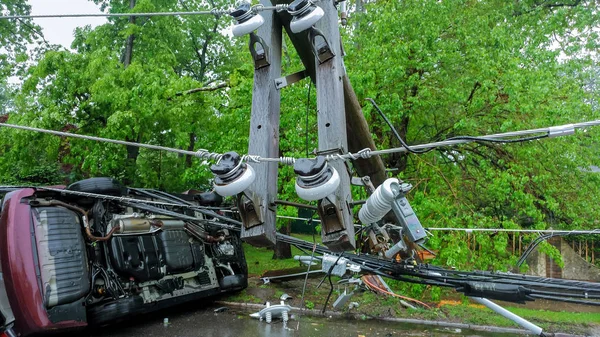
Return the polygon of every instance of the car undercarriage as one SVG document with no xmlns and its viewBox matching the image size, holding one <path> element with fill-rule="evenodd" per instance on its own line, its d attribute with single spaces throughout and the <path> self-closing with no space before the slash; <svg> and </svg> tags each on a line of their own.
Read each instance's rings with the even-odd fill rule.
<svg viewBox="0 0 600 337">
<path fill-rule="evenodd" d="M 170 194 L 154 190 L 126 188 L 110 178 L 92 178 L 70 185 L 66 190 L 84 193 L 95 193 L 114 197 L 110 199 L 86 197 L 58 192 L 54 189 L 21 189 L 10 192 L 4 197 L 1 228 L 4 240 L 13 240 L 2 245 L 2 272 L 10 306 L 0 308 L 5 317 L 22 317 L 33 312 L 40 316 L 35 319 L 15 319 L 15 331 L 25 334 L 47 330 L 52 327 L 80 327 L 90 324 L 103 324 L 120 320 L 132 315 L 148 312 L 225 292 L 241 290 L 247 286 L 247 268 L 238 232 L 219 226 L 217 220 L 189 209 L 195 206 L 219 206 L 221 198 L 210 193 L 190 194 Z M 32 300 L 19 301 L 19 286 L 24 284 L 34 288 Z M 27 231 L 31 234 L 29 242 L 22 242 Z M 22 268 L 15 268 L 17 260 L 23 263 Z M 186 205 L 186 209 L 172 205 Z"/>
</svg>

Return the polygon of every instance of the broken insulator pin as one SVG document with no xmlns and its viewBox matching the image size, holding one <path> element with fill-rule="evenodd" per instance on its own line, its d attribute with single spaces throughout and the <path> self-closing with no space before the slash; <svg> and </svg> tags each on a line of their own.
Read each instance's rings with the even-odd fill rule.
<svg viewBox="0 0 600 337">
<path fill-rule="evenodd" d="M 385 257 L 389 259 L 393 259 L 395 255 L 401 252 L 406 252 L 408 251 L 408 247 L 405 243 L 401 234 L 399 240 L 394 246 L 393 246 L 384 253 Z"/>
<path fill-rule="evenodd" d="M 311 27 L 324 16 L 324 11 L 319 7 L 315 5 L 309 0 L 296 0 L 289 4 L 287 11 L 293 16 L 290 25 L 290 30 L 294 33 L 298 33 L 308 29 Z"/>
<path fill-rule="evenodd" d="M 324 156 L 319 156 L 313 159 L 300 159 L 295 162 L 294 167 L 294 172 L 298 175 L 296 180 L 295 187 L 297 193 L 300 198 L 309 201 L 313 201 L 323 199 L 331 194 L 333 194 L 340 184 L 340 177 L 337 171 L 327 163 Z"/>
<path fill-rule="evenodd" d="M 232 27 L 232 34 L 237 37 L 252 33 L 254 31 L 260 27 L 264 22 L 264 20 L 262 16 L 253 12 L 250 3 L 244 1 L 238 4 L 237 8 L 229 14 L 238 22 Z"/>
<path fill-rule="evenodd" d="M 215 192 L 222 196 L 231 196 L 239 194 L 248 188 L 255 179 L 255 172 L 251 166 L 243 162 L 239 154 L 235 152 L 226 152 L 218 162 L 210 167 L 210 169 L 215 176 L 214 184 Z"/>
<path fill-rule="evenodd" d="M 367 225 L 370 224 L 375 223 L 380 220 L 391 210 L 393 201 L 395 196 L 391 187 L 392 184 L 400 184 L 397 178 L 389 178 L 383 182 L 367 200 L 364 206 L 359 210 L 359 218 L 362 223 Z"/>
</svg>

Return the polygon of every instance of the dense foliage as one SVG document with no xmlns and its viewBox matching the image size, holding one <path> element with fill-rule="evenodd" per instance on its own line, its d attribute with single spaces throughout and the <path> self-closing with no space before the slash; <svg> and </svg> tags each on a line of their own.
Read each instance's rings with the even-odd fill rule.
<svg viewBox="0 0 600 337">
<path fill-rule="evenodd" d="M 599 40 L 595 28 L 600 21 L 596 1 L 566 0 L 481 1 L 385 0 L 365 2 L 353 3 L 349 25 L 342 28 L 348 74 L 361 103 L 367 96 L 376 100 L 409 144 L 435 141 L 458 135 L 480 135 L 599 119 L 596 56 Z M 41 35 L 31 22 L 0 20 L 0 112 L 9 114 L 8 122 L 193 150 L 204 148 L 221 152 L 235 150 L 245 154 L 247 147 L 253 70 L 245 39 L 232 39 L 226 32 L 231 19 L 208 16 L 128 18 L 116 18 L 97 28 L 83 27 L 75 32 L 71 51 L 39 42 L 38 51 L 25 54 L 25 45 Z M 590 168 L 600 165 L 596 148 L 600 133 L 592 128 L 575 136 L 513 144 L 476 143 L 433 151 L 423 155 L 393 155 L 383 158 L 393 174 L 415 185 L 410 197 L 425 227 L 556 228 L 595 228 L 600 214 L 594 202 L 600 198 L 599 177 Z M 135 186 L 156 187 L 174 191 L 210 186 L 207 162 L 173 154 L 0 129 L 0 183 L 66 183 L 89 176 L 112 176 Z M 469 243 L 465 234 L 437 233 L 429 245 L 440 252 L 438 263 L 489 269 L 505 268 L 514 258 L 506 249 L 512 238 L 505 234 L 473 236 Z M 281 153 L 299 157 L 316 147 L 316 114 L 313 94 L 306 80 L 282 91 Z M 199 10 L 232 5 L 226 1 L 124 0 L 94 0 L 104 11 L 125 12 L 133 5 L 136 12 Z M 400 146 L 375 111 L 365 102 L 365 114 L 379 148 Z M 295 199 L 292 169 L 280 169 L 279 199 Z M 303 67 L 286 37 L 282 73 L 290 73 Z M 5 13 L 28 13 L 25 0 L 10 0 L 0 5 Z M 22 84 L 13 91 L 6 78 L 18 75 Z"/>
</svg>

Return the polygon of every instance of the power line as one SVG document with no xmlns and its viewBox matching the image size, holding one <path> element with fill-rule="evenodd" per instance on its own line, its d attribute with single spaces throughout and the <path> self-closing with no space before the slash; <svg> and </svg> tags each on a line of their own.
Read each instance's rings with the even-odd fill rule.
<svg viewBox="0 0 600 337">
<path fill-rule="evenodd" d="M 136 147 L 173 152 L 186 155 L 197 155 L 197 152 L 178 149 L 155 145 L 138 143 L 124 141 L 92 136 L 76 134 L 67 132 L 57 131 L 44 129 L 12 124 L 0 123 L 0 126 L 10 128 L 36 132 L 43 133 L 51 134 L 56 136 L 76 138 L 94 141 L 103 142 Z"/>
<path fill-rule="evenodd" d="M 21 15 L 0 15 L 0 20 L 19 19 L 32 19 L 55 18 L 70 18 L 103 17 L 150 17 L 173 16 L 187 16 L 210 15 L 218 17 L 229 14 L 234 10 L 230 9 L 224 9 L 214 8 L 210 10 L 198 11 L 159 12 L 133 13 L 80 13 L 70 14 L 66 13 L 62 14 Z M 257 13 L 262 11 L 273 10 L 279 11 L 286 10 L 289 6 L 286 4 L 281 4 L 274 6 L 265 6 L 260 4 L 251 7 L 252 12 Z"/>
<path fill-rule="evenodd" d="M 574 134 L 576 129 L 600 125 L 600 120 L 596 120 L 586 122 L 549 127 L 494 134 L 481 137 L 458 137 L 443 141 L 409 146 L 413 149 L 421 149 L 443 147 L 474 142 L 479 138 L 483 138 L 497 140 L 534 134 L 546 134 L 549 138 Z M 218 161 L 223 155 L 222 153 L 212 152 L 205 149 L 201 149 L 197 151 L 191 151 L 155 145 L 117 140 L 58 131 L 4 123 L 0 123 L 0 127 L 4 127 L 50 134 L 59 136 L 77 138 L 123 145 L 164 151 L 193 156 Z M 408 151 L 406 147 L 401 147 L 378 150 L 372 150 L 367 148 L 355 153 L 337 154 L 326 155 L 326 160 L 330 161 L 337 160 L 355 160 L 361 158 L 365 159 L 376 155 L 380 155 L 396 153 L 403 153 Z M 297 158 L 291 157 L 268 158 L 250 154 L 246 154 L 242 156 L 242 160 L 249 162 L 276 162 L 286 165 L 293 165 Z"/>
<path fill-rule="evenodd" d="M 560 234 L 600 234 L 600 229 L 588 230 L 556 230 L 552 229 L 546 230 L 524 229 L 516 229 L 494 228 L 426 228 L 426 230 L 431 231 L 461 231 L 469 233 L 472 232 L 499 232 L 522 233 L 537 233 Z"/>
<path fill-rule="evenodd" d="M 98 17 L 143 17 L 166 16 L 186 16 L 209 15 L 219 16 L 229 14 L 231 10 L 213 9 L 208 11 L 165 12 L 133 13 L 88 13 L 66 14 L 53 14 L 31 15 L 12 15 L 0 16 L 0 19 L 31 19 L 54 18 L 75 18 Z"/>
</svg>

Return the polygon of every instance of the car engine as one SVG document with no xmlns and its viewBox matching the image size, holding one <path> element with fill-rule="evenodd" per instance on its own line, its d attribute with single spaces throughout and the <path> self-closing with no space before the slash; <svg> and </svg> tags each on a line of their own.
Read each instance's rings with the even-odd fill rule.
<svg viewBox="0 0 600 337">
<path fill-rule="evenodd" d="M 247 286 L 247 269 L 238 233 L 221 227 L 217 221 L 194 210 L 198 206 L 205 204 L 207 197 L 202 195 L 174 195 L 152 190 L 128 189 L 121 200 L 94 198 L 65 199 L 46 196 L 29 200 L 34 221 L 44 302 L 51 319 L 62 320 L 65 312 L 77 311 L 79 316 L 84 315 L 79 309 L 82 303 L 86 308 L 88 322 L 102 324 L 121 319 L 132 314 L 143 313 L 180 303 L 216 295 L 223 292 L 241 290 Z"/>
</svg>

